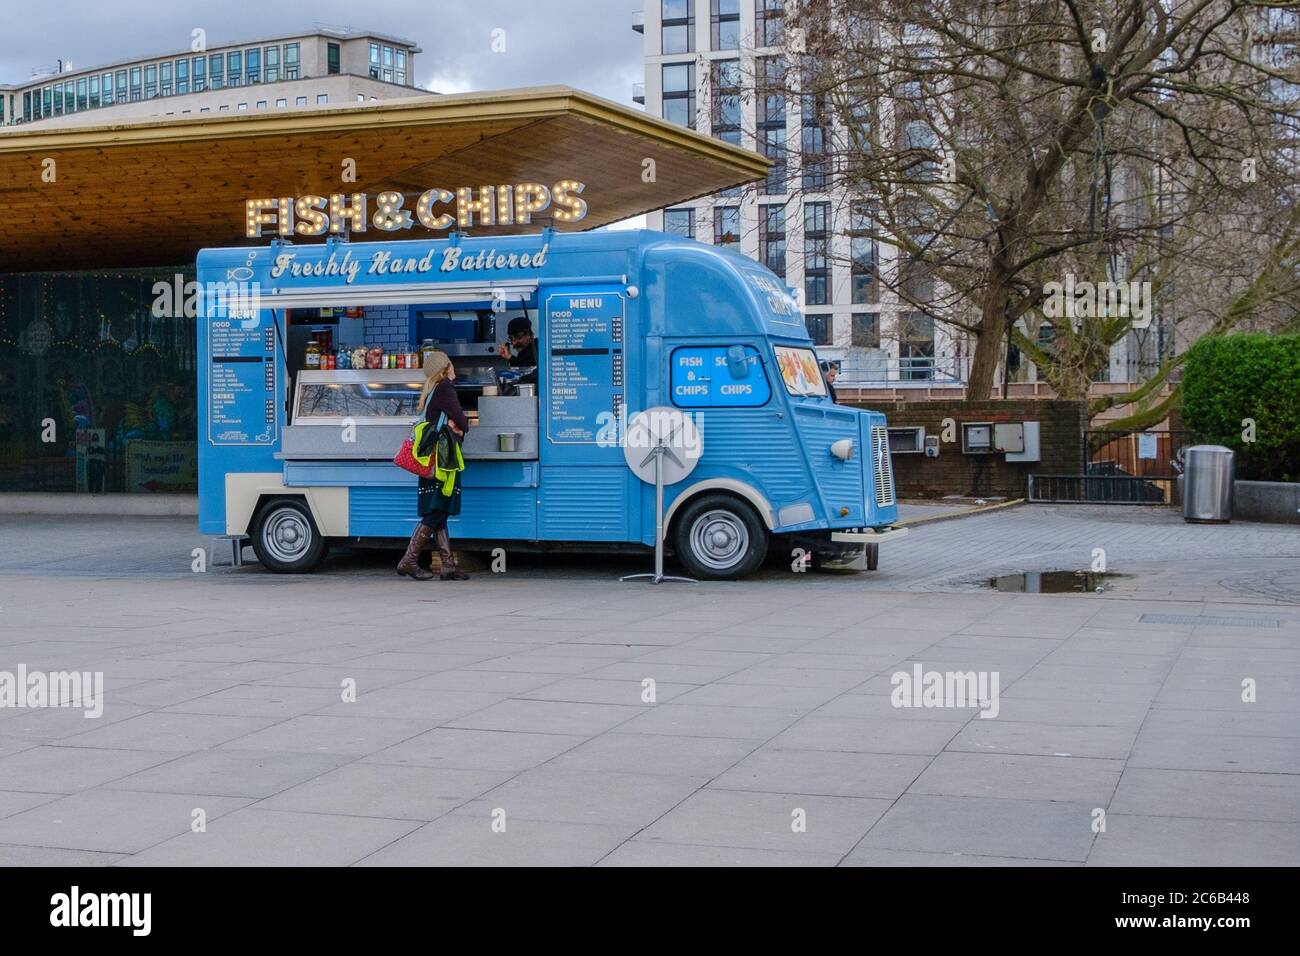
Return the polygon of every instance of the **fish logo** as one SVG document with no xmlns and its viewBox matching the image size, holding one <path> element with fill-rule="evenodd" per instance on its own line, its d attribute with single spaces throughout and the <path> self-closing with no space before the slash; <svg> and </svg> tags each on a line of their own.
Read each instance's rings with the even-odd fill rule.
<svg viewBox="0 0 1300 956">
<path fill-rule="evenodd" d="M 247 281 L 253 277 L 253 270 L 247 266 L 232 268 L 227 271 L 226 280 L 243 281 Z"/>
</svg>

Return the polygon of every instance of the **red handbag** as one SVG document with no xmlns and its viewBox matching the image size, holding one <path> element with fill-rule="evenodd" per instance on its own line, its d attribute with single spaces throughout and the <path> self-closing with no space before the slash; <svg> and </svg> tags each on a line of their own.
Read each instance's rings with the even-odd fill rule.
<svg viewBox="0 0 1300 956">
<path fill-rule="evenodd" d="M 434 471 L 434 462 L 432 456 L 427 464 L 422 464 L 414 457 L 414 436 L 408 436 L 393 459 L 393 463 L 403 470 L 422 478 L 431 478 Z"/>
<path fill-rule="evenodd" d="M 416 423 L 392 461 L 400 468 L 421 478 L 433 478 L 436 465 L 436 453 L 428 455 L 426 462 L 422 462 L 416 456 L 417 444 L 423 441 L 430 424 L 424 420 Z M 440 414 L 435 430 L 440 430 L 445 419 L 445 414 Z"/>
</svg>

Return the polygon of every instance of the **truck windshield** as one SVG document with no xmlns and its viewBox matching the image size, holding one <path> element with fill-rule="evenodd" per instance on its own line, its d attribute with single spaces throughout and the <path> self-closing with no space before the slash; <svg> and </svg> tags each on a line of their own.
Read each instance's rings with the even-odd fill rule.
<svg viewBox="0 0 1300 956">
<path fill-rule="evenodd" d="M 826 386 L 815 354 L 811 349 L 782 346 L 774 346 L 776 360 L 788 393 L 795 396 L 823 397 L 827 395 Z"/>
</svg>

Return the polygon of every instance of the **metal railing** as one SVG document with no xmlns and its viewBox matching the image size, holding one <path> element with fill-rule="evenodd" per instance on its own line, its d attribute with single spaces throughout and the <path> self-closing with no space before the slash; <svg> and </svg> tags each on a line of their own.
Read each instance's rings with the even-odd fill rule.
<svg viewBox="0 0 1300 956">
<path fill-rule="evenodd" d="M 1176 477 L 1150 478 L 1119 474 L 1096 474 L 1092 475 L 1028 475 L 1028 501 L 1039 503 L 1089 503 L 1155 505 L 1172 503 Z"/>
<path fill-rule="evenodd" d="M 846 386 L 930 386 L 934 385 L 951 386 L 962 386 L 965 381 L 965 364 L 954 358 L 915 357 L 889 358 L 883 357 L 877 358 L 848 358 L 841 360 L 837 385 Z"/>
</svg>

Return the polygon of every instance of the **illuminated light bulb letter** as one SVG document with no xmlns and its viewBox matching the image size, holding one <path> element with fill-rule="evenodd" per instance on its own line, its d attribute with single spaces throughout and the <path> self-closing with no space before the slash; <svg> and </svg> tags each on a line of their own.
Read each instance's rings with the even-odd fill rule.
<svg viewBox="0 0 1300 956">
<path fill-rule="evenodd" d="M 439 230 L 448 228 L 454 224 L 456 220 L 454 216 L 448 213 L 444 213 L 435 216 L 432 211 L 433 203 L 449 204 L 456 200 L 456 196 L 447 190 L 436 188 L 425 191 L 418 199 L 416 209 L 416 215 L 422 225 L 431 230 Z"/>
<path fill-rule="evenodd" d="M 278 234 L 282 237 L 289 237 L 293 235 L 294 229 L 294 220 L 293 197 L 283 197 L 278 200 Z"/>
<path fill-rule="evenodd" d="M 492 186 L 481 186 L 478 200 L 473 199 L 473 190 L 468 187 L 461 187 L 457 192 L 457 217 L 458 225 L 463 228 L 473 225 L 474 213 L 480 213 L 480 225 L 490 226 L 495 224 L 494 204 L 495 190 Z"/>
<path fill-rule="evenodd" d="M 348 232 L 363 232 L 367 231 L 366 193 L 354 193 L 350 195 L 351 205 L 345 205 L 345 201 L 349 198 L 346 194 L 335 193 L 330 196 L 330 232 L 338 234 Z M 350 225 L 350 229 L 344 226 L 346 220 Z"/>
<path fill-rule="evenodd" d="M 262 226 L 277 225 L 277 213 L 269 210 L 276 210 L 279 204 L 277 200 L 272 198 L 252 199 L 246 201 L 246 237 L 259 239 L 262 235 Z"/>
<path fill-rule="evenodd" d="M 509 185 L 499 185 L 497 189 L 497 224 L 502 225 L 509 225 L 513 223 L 514 194 L 514 188 Z"/>
<path fill-rule="evenodd" d="M 297 220 L 294 227 L 296 234 L 304 236 L 320 236 L 325 234 L 329 226 L 329 217 L 325 211 L 328 205 L 327 197 L 316 195 L 307 195 L 298 198 L 295 203 L 294 209 Z"/>
<path fill-rule="evenodd" d="M 515 188 L 515 217 L 517 224 L 529 224 L 533 214 L 544 210 L 551 204 L 551 194 L 549 188 L 539 183 L 520 183 Z"/>
<path fill-rule="evenodd" d="M 393 191 L 386 191 L 379 194 L 376 201 L 377 208 L 371 223 L 377 228 L 383 231 L 396 231 L 402 229 L 409 229 L 412 225 L 411 212 L 402 208 L 405 197 L 401 192 Z"/>
<path fill-rule="evenodd" d="M 556 219 L 569 222 L 578 221 L 586 217 L 588 208 L 587 203 L 577 195 L 585 191 L 585 184 L 572 180 L 564 180 L 555 185 L 552 196 L 554 204 L 558 207 L 555 213 Z"/>
</svg>

